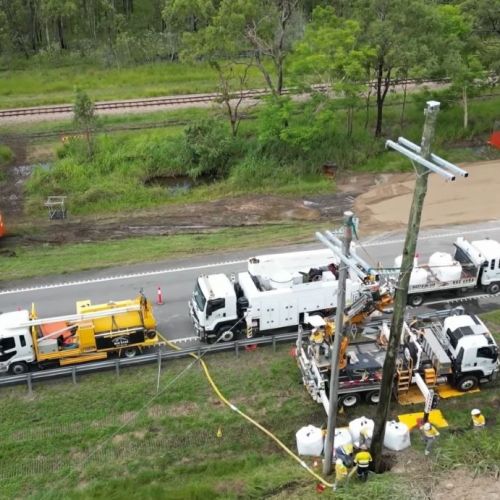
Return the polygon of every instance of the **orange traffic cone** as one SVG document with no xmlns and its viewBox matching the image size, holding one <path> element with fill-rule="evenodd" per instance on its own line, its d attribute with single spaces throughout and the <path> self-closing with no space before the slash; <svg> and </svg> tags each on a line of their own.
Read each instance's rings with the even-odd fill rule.
<svg viewBox="0 0 500 500">
<path fill-rule="evenodd" d="M 156 300 L 157 305 L 163 305 L 164 302 L 163 301 L 162 291 L 160 287 L 161 286 L 158 286 L 157 291 L 157 302 Z"/>
</svg>

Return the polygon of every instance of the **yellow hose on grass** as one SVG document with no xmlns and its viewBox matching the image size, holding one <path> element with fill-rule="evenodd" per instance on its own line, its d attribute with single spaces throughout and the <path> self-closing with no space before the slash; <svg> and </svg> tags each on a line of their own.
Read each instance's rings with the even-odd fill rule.
<svg viewBox="0 0 500 500">
<path fill-rule="evenodd" d="M 334 484 L 327 481 L 312 469 L 297 455 L 289 448 L 275 435 L 251 417 L 239 409 L 234 405 L 223 395 L 214 381 L 205 362 L 201 357 L 193 353 L 189 353 L 189 355 L 198 360 L 202 366 L 205 376 L 214 392 L 223 403 L 228 407 L 261 431 L 270 438 L 294 460 L 318 481 L 326 487 L 333 488 Z M 164 338 L 162 338 L 166 345 L 177 351 L 183 350 L 181 348 Z"/>
</svg>

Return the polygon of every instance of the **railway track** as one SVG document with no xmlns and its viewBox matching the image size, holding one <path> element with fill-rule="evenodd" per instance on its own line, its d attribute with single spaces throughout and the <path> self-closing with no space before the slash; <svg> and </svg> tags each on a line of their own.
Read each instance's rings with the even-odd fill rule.
<svg viewBox="0 0 500 500">
<path fill-rule="evenodd" d="M 121 109 L 143 108 L 159 106 L 169 106 L 183 104 L 190 104 L 214 102 L 221 99 L 221 94 L 217 93 L 207 93 L 205 94 L 197 94 L 173 96 L 169 96 L 154 98 L 99 102 L 95 103 L 95 111 L 101 111 Z M 69 104 L 63 104 L 61 105 L 52 105 L 32 107 L 4 109 L 0 111 L 0 118 L 50 114 L 73 113 L 73 105 Z M 254 90 L 248 90 L 234 94 L 234 99 L 257 99 L 269 95 L 270 92 L 266 89 L 258 89 Z M 447 79 L 432 80 L 428 79 L 422 80 L 412 79 L 398 81 L 395 85 L 399 86 L 412 85 L 420 85 L 434 83 L 447 83 Z M 318 84 L 311 87 L 318 92 L 326 92 L 330 87 L 325 84 Z M 295 89 L 283 89 L 283 94 L 291 94 L 297 91 Z M 374 81 L 368 84 L 373 87 Z"/>
</svg>

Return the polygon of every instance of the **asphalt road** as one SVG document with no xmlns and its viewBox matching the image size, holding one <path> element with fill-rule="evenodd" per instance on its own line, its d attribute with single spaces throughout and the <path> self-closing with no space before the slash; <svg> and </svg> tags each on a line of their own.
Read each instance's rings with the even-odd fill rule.
<svg viewBox="0 0 500 500">
<path fill-rule="evenodd" d="M 154 308 L 160 330 L 170 339 L 192 337 L 194 333 L 188 314 L 187 304 L 193 289 L 197 276 L 202 273 L 235 272 L 246 270 L 246 258 L 259 254 L 317 248 L 322 248 L 320 244 L 316 244 L 245 251 L 215 255 L 195 257 L 188 259 L 123 267 L 61 276 L 54 276 L 33 280 L 0 283 L 0 313 L 22 308 L 29 308 L 34 301 L 40 318 L 74 313 L 76 300 L 90 299 L 94 303 L 133 298 L 141 288 L 150 299 L 155 300 L 157 287 L 162 287 L 165 304 Z M 464 226 L 453 226 L 421 231 L 417 250 L 421 263 L 436 250 L 453 252 L 453 243 L 458 235 L 472 240 L 485 238 L 500 239 L 500 219 L 480 224 Z M 360 240 L 363 248 L 358 248 L 358 254 L 375 267 L 379 261 L 386 266 L 393 266 L 394 258 L 402 252 L 404 233 L 385 233 Z M 489 310 L 500 305 L 494 301 L 487 301 Z M 470 312 L 479 312 L 482 306 L 471 301 L 471 306 L 478 309 Z M 443 307 L 439 303 L 431 307 Z M 431 297 L 430 302 L 437 300 Z"/>
</svg>

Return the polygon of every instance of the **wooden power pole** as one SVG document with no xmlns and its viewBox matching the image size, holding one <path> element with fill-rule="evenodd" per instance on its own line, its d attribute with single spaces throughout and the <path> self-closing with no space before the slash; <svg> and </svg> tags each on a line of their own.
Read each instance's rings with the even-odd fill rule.
<svg viewBox="0 0 500 500">
<path fill-rule="evenodd" d="M 466 172 L 436 156 L 431 153 L 431 146 L 434 136 L 437 116 L 439 109 L 440 103 L 433 101 L 428 101 L 425 113 L 425 121 L 420 148 L 403 138 L 398 139 L 399 145 L 389 140 L 386 145 L 400 152 L 412 160 L 416 171 L 416 181 L 403 252 L 401 266 L 394 301 L 394 311 L 390 331 L 390 336 L 383 368 L 383 375 L 380 393 L 380 401 L 377 407 L 371 449 L 377 473 L 381 471 L 382 452 L 385 433 L 385 426 L 389 411 L 398 352 L 402 332 L 410 278 L 412 272 L 424 201 L 427 192 L 428 176 L 430 170 L 436 172 L 449 180 L 454 180 L 455 176 L 443 168 L 467 177 Z M 399 144 L 405 145 L 406 149 Z"/>
<path fill-rule="evenodd" d="M 331 371 L 329 389 L 329 408 L 323 467 L 323 475 L 329 475 L 332 471 L 332 463 L 338 404 L 339 374 L 339 368 L 340 348 L 343 331 L 344 312 L 346 299 L 346 283 L 348 272 L 348 265 L 341 259 L 339 265 L 338 291 L 335 324 L 335 331 L 333 345 L 331 355 Z M 342 254 L 344 258 L 348 258 L 350 254 L 350 247 L 352 239 L 353 213 L 347 210 L 344 214 L 344 230 Z"/>
</svg>

